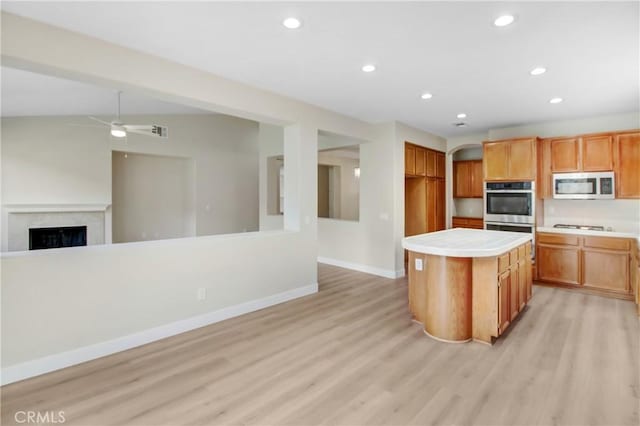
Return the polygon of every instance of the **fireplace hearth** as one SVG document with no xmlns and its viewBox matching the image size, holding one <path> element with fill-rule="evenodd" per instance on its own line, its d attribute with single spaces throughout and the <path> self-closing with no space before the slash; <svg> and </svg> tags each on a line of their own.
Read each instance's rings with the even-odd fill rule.
<svg viewBox="0 0 640 426">
<path fill-rule="evenodd" d="M 82 246 L 87 246 L 87 226 L 69 226 L 65 227 L 29 228 L 29 250 L 36 250 L 67 247 Z"/>
</svg>

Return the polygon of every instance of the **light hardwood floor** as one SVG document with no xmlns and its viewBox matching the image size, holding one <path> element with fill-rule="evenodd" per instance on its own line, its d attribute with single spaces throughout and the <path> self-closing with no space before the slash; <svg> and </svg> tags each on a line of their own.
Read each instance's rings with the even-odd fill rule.
<svg viewBox="0 0 640 426">
<path fill-rule="evenodd" d="M 487 425 L 563 424 L 578 425 L 639 425 L 639 322 L 631 302 L 536 286 L 529 307 L 492 348 L 478 343 L 448 344 L 430 340 L 408 316 L 406 279 L 391 280 L 320 264 L 319 271 L 320 293 L 104 358 L 2 388 L 2 425 L 15 424 L 14 413 L 19 410 L 65 411 L 66 424 L 97 425 L 223 424 L 298 425 L 425 425 L 430 424 Z"/>
</svg>

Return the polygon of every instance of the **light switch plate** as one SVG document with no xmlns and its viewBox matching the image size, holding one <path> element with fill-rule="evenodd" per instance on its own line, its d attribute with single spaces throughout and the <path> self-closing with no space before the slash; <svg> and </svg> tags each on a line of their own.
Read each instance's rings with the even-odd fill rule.
<svg viewBox="0 0 640 426">
<path fill-rule="evenodd" d="M 424 270 L 423 269 L 423 260 L 418 258 L 416 258 L 415 261 L 415 270 L 420 271 Z"/>
</svg>

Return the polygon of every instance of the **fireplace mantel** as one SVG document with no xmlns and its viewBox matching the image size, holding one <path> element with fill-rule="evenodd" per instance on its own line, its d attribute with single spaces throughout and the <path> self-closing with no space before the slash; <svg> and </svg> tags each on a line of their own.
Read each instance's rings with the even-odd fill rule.
<svg viewBox="0 0 640 426">
<path fill-rule="evenodd" d="M 70 212 L 104 212 L 112 205 L 108 204 L 5 204 L 1 207 L 8 213 L 47 213 Z"/>
</svg>

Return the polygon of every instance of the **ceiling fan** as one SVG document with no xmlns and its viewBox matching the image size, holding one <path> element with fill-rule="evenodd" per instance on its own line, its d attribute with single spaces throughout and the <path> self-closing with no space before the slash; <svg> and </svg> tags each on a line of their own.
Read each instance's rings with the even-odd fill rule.
<svg viewBox="0 0 640 426">
<path fill-rule="evenodd" d="M 112 122 L 107 122 L 92 116 L 88 116 L 88 118 L 110 127 L 110 132 L 113 137 L 118 138 L 125 138 L 128 133 L 133 133 L 147 136 L 163 138 L 168 138 L 168 127 L 154 124 L 142 125 L 126 124 L 121 121 L 120 114 L 120 100 L 121 92 L 118 92 L 117 117 Z"/>
</svg>

